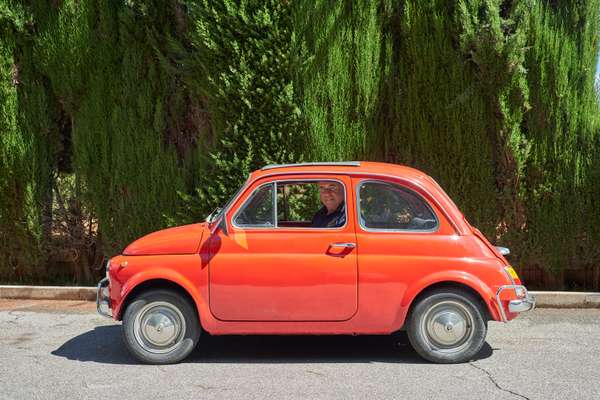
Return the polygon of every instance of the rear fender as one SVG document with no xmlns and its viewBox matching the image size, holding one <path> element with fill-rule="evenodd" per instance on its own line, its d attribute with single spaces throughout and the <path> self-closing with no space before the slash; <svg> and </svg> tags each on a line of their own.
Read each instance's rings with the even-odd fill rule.
<svg viewBox="0 0 600 400">
<path fill-rule="evenodd" d="M 495 295 L 489 286 L 476 276 L 464 271 L 452 270 L 447 270 L 434 273 L 423 278 L 410 286 L 406 292 L 401 305 L 403 309 L 407 312 L 414 301 L 418 296 L 433 285 L 444 283 L 455 284 L 460 284 L 469 287 L 477 293 L 486 306 L 490 316 L 494 320 L 499 321 L 501 317 L 495 301 Z"/>
</svg>

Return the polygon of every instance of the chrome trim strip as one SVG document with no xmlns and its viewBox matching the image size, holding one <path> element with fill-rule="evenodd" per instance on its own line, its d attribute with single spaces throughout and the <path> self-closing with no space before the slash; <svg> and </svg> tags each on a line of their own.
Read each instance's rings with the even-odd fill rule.
<svg viewBox="0 0 600 400">
<path fill-rule="evenodd" d="M 502 322 L 508 322 L 504 308 L 500 299 L 500 295 L 504 290 L 511 289 L 515 290 L 515 295 L 517 290 L 521 290 L 524 292 L 524 296 L 519 299 L 510 300 L 509 303 L 508 308 L 510 312 L 519 312 L 530 311 L 535 309 L 536 302 L 535 297 L 531 296 L 528 292 L 525 286 L 512 284 L 510 285 L 504 285 L 499 288 L 495 296 L 496 300 L 501 316 Z"/>
<path fill-rule="evenodd" d="M 275 229 L 277 229 L 278 225 L 278 219 L 277 198 L 277 181 L 274 181 L 273 184 L 274 188 L 273 189 L 272 197 L 273 205 L 273 217 Z"/>
<path fill-rule="evenodd" d="M 439 231 L 440 225 L 438 217 L 429 204 L 423 197 L 410 188 L 398 185 L 401 188 L 408 191 L 425 203 L 425 204 L 435 218 L 436 224 L 434 228 L 425 230 L 407 229 L 382 229 L 365 227 L 362 222 L 360 211 L 360 189 L 363 184 L 370 183 L 374 183 L 392 186 L 394 185 L 392 183 L 380 180 L 368 179 L 360 180 L 356 186 L 356 202 L 357 218 L 361 229 L 366 232 L 378 233 L 379 232 L 406 233 L 414 233 L 421 234 L 434 233 Z"/>
<path fill-rule="evenodd" d="M 280 168 L 300 167 L 311 166 L 345 166 L 360 167 L 360 161 L 346 161 L 344 162 L 313 162 L 290 164 L 270 164 L 265 166 L 260 169 L 262 170 L 266 170 Z"/>
</svg>

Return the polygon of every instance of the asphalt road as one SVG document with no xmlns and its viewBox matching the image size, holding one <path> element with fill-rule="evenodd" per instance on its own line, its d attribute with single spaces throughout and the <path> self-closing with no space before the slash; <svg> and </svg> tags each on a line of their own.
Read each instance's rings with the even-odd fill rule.
<svg viewBox="0 0 600 400">
<path fill-rule="evenodd" d="M 0 399 L 217 399 L 247 398 L 252 399 L 308 398 L 345 399 L 403 399 L 600 399 L 600 310 L 537 310 L 508 324 L 491 323 L 486 346 L 474 362 L 457 365 L 434 365 L 423 362 L 401 336 L 335 337 L 287 337 L 267 336 L 203 337 L 198 348 L 189 359 L 179 365 L 159 366 L 138 365 L 128 354 L 122 342 L 120 325 L 95 314 L 91 304 L 83 302 L 44 302 L 0 300 Z"/>
</svg>

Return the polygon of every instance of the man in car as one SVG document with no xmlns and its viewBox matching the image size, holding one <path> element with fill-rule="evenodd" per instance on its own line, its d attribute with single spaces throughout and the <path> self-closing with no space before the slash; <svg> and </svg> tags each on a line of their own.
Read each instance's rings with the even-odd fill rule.
<svg viewBox="0 0 600 400">
<path fill-rule="evenodd" d="M 344 189 L 340 183 L 331 181 L 326 181 L 322 182 L 319 182 L 319 195 L 323 206 L 313 217 L 311 227 L 327 228 L 340 227 L 344 225 L 346 221 L 346 213 L 344 199 Z"/>
</svg>

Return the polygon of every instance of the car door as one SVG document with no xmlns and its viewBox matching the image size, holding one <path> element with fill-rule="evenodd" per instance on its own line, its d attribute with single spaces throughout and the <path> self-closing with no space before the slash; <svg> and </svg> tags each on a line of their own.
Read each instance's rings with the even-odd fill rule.
<svg viewBox="0 0 600 400">
<path fill-rule="evenodd" d="M 341 184 L 344 190 L 346 220 L 343 226 L 316 228 L 308 226 L 310 221 L 281 221 L 287 213 L 276 210 L 287 194 L 277 189 L 289 184 L 290 178 L 262 180 L 251 185 L 227 214 L 227 232 L 218 229 L 212 239 L 209 267 L 210 303 L 211 312 L 220 320 L 241 321 L 338 321 L 350 319 L 357 310 L 358 300 L 357 252 L 353 218 L 354 210 L 351 182 L 347 176 L 325 176 L 314 175 L 295 178 L 297 182 L 335 181 Z"/>
</svg>

